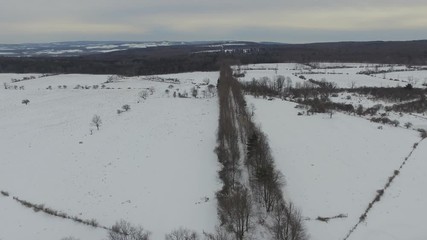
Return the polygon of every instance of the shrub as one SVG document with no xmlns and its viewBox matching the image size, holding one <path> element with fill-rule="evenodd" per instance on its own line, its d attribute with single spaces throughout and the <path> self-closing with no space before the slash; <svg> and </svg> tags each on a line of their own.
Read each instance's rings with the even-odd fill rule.
<svg viewBox="0 0 427 240">
<path fill-rule="evenodd" d="M 198 92 L 198 90 L 194 87 L 191 89 L 191 93 L 194 98 L 197 98 Z"/>
<path fill-rule="evenodd" d="M 99 224 L 96 219 L 92 219 L 88 221 L 87 224 L 94 227 L 98 227 L 99 225 Z"/>
<path fill-rule="evenodd" d="M 91 124 L 97 128 L 98 131 L 99 129 L 100 125 L 101 127 L 102 121 L 100 116 L 95 114 L 92 119 Z"/>
<path fill-rule="evenodd" d="M 146 100 L 148 96 L 149 93 L 148 90 L 143 90 L 139 92 L 138 95 L 140 99 Z"/>
<path fill-rule="evenodd" d="M 414 125 L 410 122 L 406 122 L 404 125 L 407 129 L 413 126 Z"/>
<path fill-rule="evenodd" d="M 150 232 L 146 231 L 140 226 L 134 226 L 128 222 L 124 220 L 115 223 L 112 227 L 108 235 L 108 239 L 111 240 L 149 240 Z"/>
<path fill-rule="evenodd" d="M 165 236 L 165 240 L 198 240 L 200 239 L 197 233 L 188 229 L 183 228 L 179 228 L 179 229 L 173 231 Z"/>
<path fill-rule="evenodd" d="M 23 99 L 25 100 L 22 100 L 22 104 L 29 105 L 27 104 L 31 101 L 27 99 Z"/>
<path fill-rule="evenodd" d="M 420 137 L 424 139 L 425 138 L 427 138 L 427 131 L 424 129 L 418 129 L 418 130 L 420 133 Z"/>
<path fill-rule="evenodd" d="M 0 191 L 0 192 L 3 196 L 8 197 L 9 195 L 9 193 L 5 191 Z"/>
<path fill-rule="evenodd" d="M 357 109 L 356 110 L 357 115 L 361 116 L 362 114 L 363 116 L 364 111 L 363 110 L 363 106 L 362 105 L 358 105 Z"/>
<path fill-rule="evenodd" d="M 129 111 L 130 109 L 130 105 L 126 104 L 122 106 L 122 109 L 125 111 Z"/>
<path fill-rule="evenodd" d="M 393 126 L 398 127 L 400 123 L 398 120 L 394 120 L 390 122 Z"/>
<path fill-rule="evenodd" d="M 70 236 L 68 237 L 61 238 L 61 240 L 80 240 L 72 236 Z"/>
</svg>

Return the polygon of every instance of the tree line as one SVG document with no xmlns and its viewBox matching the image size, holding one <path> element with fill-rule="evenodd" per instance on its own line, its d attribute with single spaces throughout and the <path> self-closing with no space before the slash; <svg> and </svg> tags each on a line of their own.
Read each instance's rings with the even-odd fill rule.
<svg viewBox="0 0 427 240">
<path fill-rule="evenodd" d="M 168 46 L 143 49 L 134 49 L 109 53 L 71 57 L 0 57 L 0 73 L 76 73 L 99 74 L 117 74 L 129 76 L 172 73 L 194 71 L 215 71 L 219 70 L 222 62 L 226 60 L 243 64 L 294 62 L 302 63 L 319 62 L 359 62 L 376 63 L 422 65 L 427 65 L 427 41 L 403 41 L 401 42 L 347 42 L 304 44 L 286 44 L 246 43 L 240 46 L 229 46 L 225 48 L 230 51 L 220 50 L 216 52 L 202 51 L 208 49 L 213 50 L 205 45 Z"/>
<path fill-rule="evenodd" d="M 218 92 L 220 112 L 216 151 L 221 167 L 219 176 L 223 184 L 222 188 L 217 192 L 218 208 L 218 216 L 222 228 L 239 240 L 247 239 L 252 231 L 256 231 L 257 228 L 266 228 L 271 235 L 271 239 L 284 240 L 298 240 L 307 238 L 299 210 L 289 201 L 283 197 L 284 178 L 281 172 L 276 169 L 267 138 L 257 126 L 252 122 L 252 116 L 248 113 L 241 86 L 233 76 L 231 68 L 224 64 L 221 69 L 218 85 Z M 261 218 L 264 224 L 258 223 Z"/>
</svg>

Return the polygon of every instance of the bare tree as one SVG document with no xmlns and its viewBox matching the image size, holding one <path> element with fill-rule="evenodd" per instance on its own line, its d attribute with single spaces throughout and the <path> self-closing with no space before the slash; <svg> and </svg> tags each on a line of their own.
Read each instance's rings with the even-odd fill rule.
<svg viewBox="0 0 427 240">
<path fill-rule="evenodd" d="M 284 90 L 287 95 L 290 91 L 292 87 L 292 80 L 288 75 L 286 78 L 286 82 L 284 88 L 285 88 Z"/>
<path fill-rule="evenodd" d="M 310 97 L 312 96 L 314 91 L 313 90 L 315 87 L 313 83 L 306 81 L 304 81 L 300 89 L 301 93 L 303 96 L 304 100 L 306 100 Z"/>
<path fill-rule="evenodd" d="M 272 225 L 270 226 L 270 230 L 275 240 L 306 240 L 307 236 L 306 232 L 302 224 L 302 218 L 300 212 L 296 209 L 292 203 L 287 204 L 282 201 L 277 203 L 274 209 L 273 214 Z"/>
<path fill-rule="evenodd" d="M 109 232 L 108 237 L 109 240 L 149 240 L 150 232 L 146 231 L 140 226 L 134 226 L 128 222 L 124 220 L 122 220 L 114 224 Z"/>
<path fill-rule="evenodd" d="M 138 97 L 141 99 L 146 100 L 149 94 L 148 90 L 143 90 L 138 93 Z M 140 102 L 139 99 L 138 102 Z"/>
<path fill-rule="evenodd" d="M 250 218 L 252 215 L 252 202 L 251 197 L 247 188 L 237 186 L 226 196 L 220 197 L 219 202 L 218 210 L 220 217 L 220 219 L 229 231 L 235 234 L 236 239 L 243 240 L 245 235 L 250 229 Z"/>
<path fill-rule="evenodd" d="M 95 114 L 92 119 L 92 120 L 91 124 L 97 128 L 98 131 L 100 129 L 98 128 L 102 125 L 102 121 L 100 116 Z"/>
<path fill-rule="evenodd" d="M 165 240 L 198 240 L 200 239 L 198 234 L 197 233 L 197 232 L 187 229 L 183 228 L 179 228 L 179 229 L 173 231 L 165 236 Z"/>
<path fill-rule="evenodd" d="M 323 78 L 319 84 L 320 88 L 321 97 L 324 101 L 325 100 L 329 99 L 330 94 L 337 88 L 337 84 L 333 82 L 327 82 L 326 79 Z"/>
<path fill-rule="evenodd" d="M 198 92 L 198 90 L 194 87 L 191 88 L 191 93 L 194 98 L 197 98 Z"/>
<path fill-rule="evenodd" d="M 206 240 L 231 240 L 230 234 L 226 232 L 226 230 L 222 227 L 216 226 L 216 228 L 215 233 L 209 233 L 203 232 L 204 236 Z"/>
<path fill-rule="evenodd" d="M 284 85 L 285 81 L 285 77 L 282 75 L 278 75 L 280 76 L 277 76 L 275 84 L 276 90 L 280 92 L 283 90 Z"/>
</svg>

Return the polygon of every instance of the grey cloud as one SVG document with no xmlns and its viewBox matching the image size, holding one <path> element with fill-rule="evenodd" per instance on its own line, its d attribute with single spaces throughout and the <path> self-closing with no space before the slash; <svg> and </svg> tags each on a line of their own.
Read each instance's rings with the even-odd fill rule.
<svg viewBox="0 0 427 240">
<path fill-rule="evenodd" d="M 404 38 L 412 39 L 427 38 L 427 20 L 423 14 L 423 10 L 427 10 L 427 3 L 423 0 L 356 0 L 239 0 L 232 1 L 218 0 L 182 0 L 178 1 L 166 0 L 72 0 L 2 0 L 2 8 L 0 8 L 0 42 L 22 42 L 23 36 L 28 41 L 87 40 L 212 40 L 227 39 L 279 41 L 304 42 L 343 40 L 343 38 L 350 40 L 390 39 L 403 38 L 401 34 L 405 32 Z"/>
</svg>

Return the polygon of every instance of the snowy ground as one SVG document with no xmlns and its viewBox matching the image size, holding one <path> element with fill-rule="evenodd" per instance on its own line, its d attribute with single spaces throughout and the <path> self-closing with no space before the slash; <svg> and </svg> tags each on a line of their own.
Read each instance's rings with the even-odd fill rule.
<svg viewBox="0 0 427 240">
<path fill-rule="evenodd" d="M 394 72 L 382 74 L 377 74 L 376 76 L 389 79 L 391 78 L 400 80 L 401 82 L 410 83 L 415 86 L 422 86 L 427 87 L 427 71 L 425 70 L 421 70 L 417 71 L 412 71 Z"/>
<path fill-rule="evenodd" d="M 338 87 L 344 88 L 368 86 L 369 87 L 389 87 L 404 86 L 408 83 L 412 83 L 416 87 L 422 87 L 427 80 L 427 71 L 423 70 L 417 70 L 400 65 L 383 65 L 375 64 L 353 63 L 314 63 L 318 68 L 313 68 L 307 65 L 292 63 L 282 63 L 278 64 L 253 64 L 240 66 L 240 71 L 246 74 L 239 79 L 242 81 L 250 81 L 254 78 L 259 79 L 263 77 L 267 77 L 273 79 L 279 75 L 291 78 L 293 85 L 305 82 L 298 76 L 303 76 L 307 79 L 313 79 L 317 81 L 325 80 L 329 82 L 335 82 Z M 394 70 L 394 72 L 383 74 L 365 75 L 356 73 L 363 71 L 375 71 L 373 70 L 384 71 Z M 237 65 L 233 69 L 238 70 Z"/>
<path fill-rule="evenodd" d="M 84 75 L 78 74 L 46 76 L 39 74 L 0 74 L 0 150 L 0 190 L 9 191 L 10 197 L 0 196 L 0 240 L 30 239 L 41 240 L 60 239 L 71 235 L 83 240 L 106 239 L 106 230 L 96 229 L 67 220 L 59 219 L 24 207 L 12 199 L 12 195 L 87 219 L 95 218 L 101 225 L 110 226 L 122 218 L 153 232 L 153 239 L 164 239 L 164 234 L 182 226 L 199 232 L 212 231 L 217 223 L 216 203 L 214 194 L 220 186 L 217 176 L 218 165 L 215 153 L 218 113 L 217 98 L 208 91 L 206 83 L 215 84 L 219 74 L 215 72 L 188 73 L 124 78 L 117 77 L 107 84 L 108 75 Z M 269 101 L 247 97 L 248 103 L 255 105 L 255 118 L 269 138 L 277 166 L 286 177 L 285 193 L 302 211 L 309 234 L 313 240 L 343 239 L 389 176 L 402 162 L 419 138 L 417 132 L 403 127 L 380 126 L 363 118 L 336 113 L 331 118 L 327 115 L 299 116 L 294 103 L 278 100 Z M 380 202 L 372 209 L 365 224 L 360 225 L 350 239 L 360 240 L 403 239 L 425 239 L 427 235 L 422 232 L 423 215 L 427 210 L 423 203 L 427 195 L 422 186 L 427 180 L 424 173 L 427 144 L 423 142 Z M 361 86 L 401 86 L 413 78 L 416 88 L 421 86 L 425 71 L 395 72 L 371 76 L 356 74 L 366 70 L 388 70 L 390 66 L 354 63 L 322 63 L 315 70 L 306 65 L 290 63 L 286 64 L 261 64 L 241 66 L 241 71 L 246 73 L 243 81 L 281 75 L 290 78 L 293 85 L 305 82 L 298 76 L 336 82 L 340 87 Z M 374 101 L 365 96 L 352 96 L 348 101 L 346 92 L 341 94 L 332 101 L 371 107 L 379 103 L 386 106 L 394 103 Z M 427 117 L 421 114 L 403 115 L 391 112 L 388 117 L 401 123 L 412 122 L 415 128 L 427 128 Z M 328 224 L 314 220 L 317 216 L 330 217 L 344 213 L 348 218 L 330 220 Z M 99 131 L 89 124 L 94 114 L 100 115 L 103 122 Z M 146 100 L 141 100 L 138 96 L 142 90 L 153 90 Z M 130 104 L 130 111 L 119 114 L 116 112 L 125 104 Z M 32 76 L 36 79 L 12 83 L 11 78 L 20 79 Z M 191 97 L 192 88 L 198 89 L 198 98 Z M 188 94 L 189 98 L 174 98 L 174 94 Z M 410 70 L 405 66 L 393 66 L 399 70 Z M 30 99 L 28 106 L 21 103 L 22 99 Z M 3 82 L 13 89 L 5 90 Z M 388 80 L 396 77 L 400 82 Z"/>
<path fill-rule="evenodd" d="M 373 209 L 366 224 L 362 224 L 354 233 L 352 239 L 375 240 L 405 239 L 410 240 L 419 240 L 426 239 L 427 235 L 425 228 L 425 215 L 427 211 L 425 204 L 425 200 L 427 197 L 427 190 L 424 186 L 426 181 L 425 168 L 426 168 L 427 142 L 425 141 L 420 145 L 402 171 L 396 181 L 385 194 L 381 203 Z"/>
<path fill-rule="evenodd" d="M 304 217 L 308 218 L 306 222 L 307 230 L 313 240 L 336 239 L 343 239 L 357 221 L 369 203 L 376 195 L 376 190 L 382 188 L 393 171 L 397 169 L 411 149 L 414 143 L 420 140 L 416 131 L 384 125 L 382 130 L 378 129 L 378 125 L 361 118 L 338 113 L 332 116 L 321 114 L 310 116 L 297 116 L 298 110 L 293 103 L 279 100 L 269 101 L 247 96 L 247 102 L 255 105 L 255 120 L 261 125 L 262 129 L 268 136 L 277 167 L 284 173 L 287 183 L 285 194 L 301 209 Z M 410 162 L 407 169 L 402 170 L 402 179 L 397 178 L 396 183 L 390 190 L 390 195 L 373 208 L 372 219 L 368 215 L 367 228 L 360 227 L 360 231 L 349 239 L 359 240 L 372 239 L 380 235 L 385 239 L 411 239 L 411 238 L 393 238 L 389 236 L 420 236 L 412 239 L 423 239 L 427 236 L 420 225 L 421 213 L 427 212 L 427 207 L 421 203 L 425 194 L 420 188 L 427 179 L 421 172 L 427 166 L 421 156 L 426 156 L 424 143 L 414 155 L 412 170 L 410 170 Z M 318 217 L 331 217 L 339 214 L 346 214 L 347 218 L 331 220 L 327 223 L 313 220 Z M 394 224 L 403 223 L 399 228 L 395 228 Z M 418 213 L 412 218 L 414 211 Z M 396 201 L 395 196 L 401 196 Z M 405 231 L 411 231 L 405 235 Z"/>
<path fill-rule="evenodd" d="M 130 78 L 107 84 L 108 89 L 72 89 L 78 84 L 83 86 L 101 85 L 109 76 L 77 75 L 60 75 L 13 83 L 9 79 L 24 75 L 0 74 L 0 81 L 25 87 L 25 90 L 10 90 L 0 89 L 0 144 L 2 151 L 0 162 L 0 190 L 9 191 L 10 197 L 0 196 L 0 240 L 29 239 L 42 240 L 59 239 L 71 235 L 83 240 L 106 239 L 107 230 L 95 229 L 66 220 L 55 218 L 42 213 L 36 213 L 14 201 L 11 197 L 15 196 L 34 203 L 42 203 L 49 207 L 86 219 L 95 218 L 101 225 L 110 226 L 122 218 L 153 232 L 153 239 L 164 239 L 164 234 L 182 226 L 199 232 L 212 231 L 217 223 L 215 193 L 220 186 L 217 177 L 217 160 L 213 150 L 216 140 L 218 106 L 216 98 L 174 98 L 171 93 L 188 91 L 207 77 L 215 85 L 219 73 L 188 73 L 172 75 L 182 83 L 168 87 L 172 84 Z M 156 90 L 147 99 L 138 103 L 138 92 L 148 88 Z M 99 131 L 89 124 L 94 114 L 100 115 L 103 123 Z M 128 103 L 132 109 L 119 115 L 115 111 Z M 30 102 L 27 106 L 20 102 L 29 98 Z M 58 89 L 58 85 L 68 85 L 67 89 Z M 199 93 L 207 86 L 200 86 Z M 52 86 L 53 90 L 46 90 L 47 86 Z"/>
</svg>

